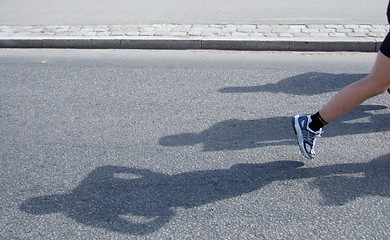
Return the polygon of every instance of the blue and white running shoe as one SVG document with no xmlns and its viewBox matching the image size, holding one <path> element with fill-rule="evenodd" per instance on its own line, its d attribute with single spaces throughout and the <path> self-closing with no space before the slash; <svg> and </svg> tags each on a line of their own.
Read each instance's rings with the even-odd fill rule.
<svg viewBox="0 0 390 240">
<path fill-rule="evenodd" d="M 316 138 L 320 137 L 321 133 L 323 132 L 322 129 L 316 132 L 310 129 L 308 125 L 311 121 L 311 119 L 310 115 L 297 115 L 292 118 L 292 123 L 295 133 L 296 134 L 299 146 L 302 153 L 306 158 L 311 159 L 315 157 L 315 153 L 314 148 L 316 140 Z"/>
</svg>

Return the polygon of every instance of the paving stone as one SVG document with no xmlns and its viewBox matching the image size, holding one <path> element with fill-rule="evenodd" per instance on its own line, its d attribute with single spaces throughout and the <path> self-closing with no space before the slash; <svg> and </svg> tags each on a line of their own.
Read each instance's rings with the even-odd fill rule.
<svg viewBox="0 0 390 240">
<path fill-rule="evenodd" d="M 353 32 L 358 33 L 362 33 L 366 34 L 366 33 L 370 32 L 370 30 L 366 28 L 353 28 Z"/>
<path fill-rule="evenodd" d="M 187 36 L 187 32 L 179 31 L 177 32 L 171 32 L 167 35 L 172 36 Z"/>
<path fill-rule="evenodd" d="M 385 34 L 377 33 L 375 33 L 371 32 L 367 34 L 367 36 L 376 38 L 380 38 L 385 37 L 383 35 Z"/>
<path fill-rule="evenodd" d="M 269 25 L 257 25 L 256 28 L 259 29 L 271 29 L 271 26 Z"/>
<path fill-rule="evenodd" d="M 143 25 L 139 27 L 140 32 L 153 32 L 156 28 L 156 27 L 148 25 Z"/>
<path fill-rule="evenodd" d="M 349 28 L 354 29 L 359 28 L 359 25 L 344 25 L 344 28 Z"/>
<path fill-rule="evenodd" d="M 257 37 L 265 37 L 264 34 L 265 33 L 256 32 L 252 32 L 254 33 L 250 33 L 250 36 Z"/>
<path fill-rule="evenodd" d="M 240 26 L 236 29 L 240 32 L 250 32 L 255 29 L 256 29 L 256 25 L 242 25 Z"/>
<path fill-rule="evenodd" d="M 374 28 L 369 31 L 372 33 L 380 33 L 384 34 L 387 33 L 387 30 L 380 28 Z"/>
<path fill-rule="evenodd" d="M 289 28 L 284 31 L 287 33 L 292 33 L 290 34 L 295 33 L 303 32 L 301 31 L 305 28 Z"/>
<path fill-rule="evenodd" d="M 330 38 L 331 37 L 335 37 L 333 38 L 337 37 L 341 37 L 343 38 L 347 37 L 346 33 L 340 33 L 337 32 L 333 33 L 329 33 Z"/>
<path fill-rule="evenodd" d="M 348 35 L 346 36 L 351 37 L 359 37 L 363 38 L 366 37 L 366 34 L 362 33 L 351 32 L 346 34 Z"/>
<path fill-rule="evenodd" d="M 80 26 L 71 26 L 68 28 L 68 32 L 76 32 L 80 31 L 82 27 Z"/>
<path fill-rule="evenodd" d="M 241 25 L 233 24 L 226 24 L 225 27 L 230 28 L 237 28 Z"/>
<path fill-rule="evenodd" d="M 172 26 L 171 29 L 172 31 L 177 32 L 187 32 L 191 30 L 192 26 L 193 25 L 178 25 L 176 26 Z"/>
<path fill-rule="evenodd" d="M 338 33 L 348 33 L 353 32 L 353 30 L 349 28 L 337 28 L 336 31 Z"/>
<path fill-rule="evenodd" d="M 325 27 L 327 28 L 329 28 L 340 29 L 345 27 L 343 25 L 335 24 L 326 24 Z"/>
<path fill-rule="evenodd" d="M 336 32 L 336 29 L 332 28 L 320 28 L 319 31 L 321 33 L 332 33 Z"/>
<path fill-rule="evenodd" d="M 286 37 L 291 38 L 294 36 L 290 33 L 281 33 L 277 35 L 280 37 Z"/>
<path fill-rule="evenodd" d="M 250 35 L 250 33 L 240 32 L 233 32 L 232 35 L 234 37 L 249 37 Z"/>
<path fill-rule="evenodd" d="M 288 28 L 291 29 L 305 29 L 309 27 L 306 25 L 289 25 Z"/>
<path fill-rule="evenodd" d="M 320 38 L 329 37 L 329 33 L 323 33 L 319 32 L 317 33 L 313 33 L 309 34 L 312 36 L 310 37 L 316 37 Z"/>
<path fill-rule="evenodd" d="M 201 33 L 203 32 L 199 31 L 189 31 L 187 34 L 190 36 L 201 36 Z"/>
<path fill-rule="evenodd" d="M 107 32 L 98 32 L 97 31 L 96 36 L 110 36 L 110 32 L 106 31 Z"/>
<path fill-rule="evenodd" d="M 305 33 L 319 33 L 319 29 L 309 28 L 305 29 L 302 29 L 302 32 Z"/>
<path fill-rule="evenodd" d="M 133 31 L 128 31 L 130 32 L 126 32 L 125 35 L 128 36 L 139 36 L 139 32 L 137 31 L 131 32 Z"/>
<path fill-rule="evenodd" d="M 279 36 L 275 33 L 264 33 L 264 36 L 267 37 L 271 37 L 274 38 Z"/>
<path fill-rule="evenodd" d="M 358 26 L 361 28 L 363 28 L 372 29 L 373 27 L 373 26 L 368 24 L 363 24 Z"/>
<path fill-rule="evenodd" d="M 310 33 L 305 33 L 299 32 L 301 33 L 296 33 L 295 32 L 294 37 L 301 38 L 308 38 L 312 36 Z"/>
<path fill-rule="evenodd" d="M 154 34 L 154 32 L 152 31 L 148 32 L 142 31 L 139 33 L 139 36 L 153 36 Z"/>
<path fill-rule="evenodd" d="M 96 32 L 86 32 L 82 34 L 84 35 L 82 36 L 96 36 Z"/>
<path fill-rule="evenodd" d="M 107 32 L 111 29 L 107 26 L 95 26 L 94 29 L 95 32 Z"/>
<path fill-rule="evenodd" d="M 154 31 L 153 34 L 153 36 L 169 36 L 171 32 L 172 31 Z"/>
<path fill-rule="evenodd" d="M 339 38 L 346 39 L 350 38 L 355 40 L 357 38 L 371 39 L 375 40 L 385 36 L 390 28 L 386 25 L 356 24 L 349 24 L 345 25 L 339 24 L 270 24 L 246 24 L 242 25 L 234 24 L 196 24 L 192 25 L 188 24 L 184 25 L 174 24 L 145 24 L 143 25 L 96 25 L 70 26 L 66 25 L 30 26 L 18 26 L 0 25 L 0 37 L 34 38 L 35 37 L 87 36 L 91 37 L 124 36 L 142 36 L 159 37 L 170 36 L 186 38 L 198 36 L 209 37 L 231 37 L 265 39 L 282 37 L 294 39 L 305 38 L 330 38 L 333 40 Z"/>
<path fill-rule="evenodd" d="M 325 27 L 325 25 L 317 25 L 319 24 L 315 25 L 311 24 L 309 25 L 307 25 L 309 29 L 320 29 Z"/>
<path fill-rule="evenodd" d="M 11 36 L 12 36 L 12 32 L 10 32 L 0 31 L 0 37 L 3 36 L 8 36 L 6 37 Z"/>
<path fill-rule="evenodd" d="M 73 32 L 69 32 L 69 36 L 83 36 L 83 32 L 79 31 L 75 31 Z"/>
<path fill-rule="evenodd" d="M 286 29 L 290 26 L 283 24 L 281 25 L 271 25 L 269 26 L 273 29 Z"/>
<path fill-rule="evenodd" d="M 270 33 L 271 32 L 271 28 L 258 28 L 256 29 L 255 29 L 251 32 L 256 33 Z"/>
</svg>

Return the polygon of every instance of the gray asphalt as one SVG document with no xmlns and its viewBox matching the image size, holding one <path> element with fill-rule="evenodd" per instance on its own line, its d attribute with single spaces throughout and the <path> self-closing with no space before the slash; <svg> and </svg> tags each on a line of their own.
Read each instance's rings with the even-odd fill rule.
<svg viewBox="0 0 390 240">
<path fill-rule="evenodd" d="M 26 0 L 15 0 L 11 1 L 0 1 L 0 25 L 95 25 L 120 24 L 124 25 L 139 24 L 173 23 L 178 24 L 314 24 L 318 23 L 337 24 L 386 24 L 386 0 L 357 1 L 351 0 L 340 1 L 336 0 L 321 1 L 299 0 L 289 1 L 255 0 L 234 1 L 218 0 L 184 1 L 174 0 L 159 1 L 151 0 L 109 0 L 85 0 L 81 1 L 75 0 L 61 1 L 39 0 L 32 1 Z"/>
<path fill-rule="evenodd" d="M 0 51 L 0 181 L 0 233 L 1 239 L 389 239 L 390 197 L 389 112 L 390 96 L 385 94 L 370 100 L 352 113 L 328 126 L 319 141 L 316 160 L 308 161 L 302 157 L 295 143 L 289 116 L 299 113 L 311 113 L 316 110 L 341 87 L 362 77 L 368 72 L 375 58 L 375 54 L 344 53 L 296 53 L 192 51 L 78 50 L 4 50 Z"/>
</svg>

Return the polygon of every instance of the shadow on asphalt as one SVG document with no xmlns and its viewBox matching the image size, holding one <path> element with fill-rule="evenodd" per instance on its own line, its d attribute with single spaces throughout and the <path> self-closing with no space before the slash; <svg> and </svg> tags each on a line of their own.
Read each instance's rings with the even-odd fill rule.
<svg viewBox="0 0 390 240">
<path fill-rule="evenodd" d="M 199 133 L 184 133 L 162 137 L 159 142 L 164 146 L 189 146 L 202 143 L 205 151 L 239 150 L 277 145 L 285 145 L 296 144 L 291 125 L 291 117 L 276 117 L 262 119 L 248 120 L 230 119 L 216 124 L 205 130 Z M 253 93 L 260 92 L 283 93 L 308 96 L 337 91 L 345 86 L 363 78 L 368 74 L 335 74 L 315 72 L 309 72 L 284 79 L 274 84 L 270 84 L 255 86 L 229 87 L 220 89 L 219 92 L 224 93 Z M 331 127 L 327 127 L 322 137 L 333 137 L 338 136 L 390 131 L 390 113 L 375 113 L 375 111 L 387 109 L 387 106 L 373 105 L 362 105 L 352 112 L 340 118 L 333 122 Z M 367 117 L 369 121 L 356 121 Z"/>
<path fill-rule="evenodd" d="M 295 136 L 292 128 L 291 117 L 275 117 L 269 118 L 250 120 L 231 119 L 218 123 L 203 131 L 198 133 L 183 133 L 175 135 L 163 136 L 159 141 L 160 145 L 173 147 L 182 146 L 190 146 L 198 144 L 203 144 L 203 151 L 239 150 L 278 145 L 287 145 L 296 144 L 295 140 Z M 339 119 L 326 128 L 323 137 L 333 137 L 338 136 L 390 131 L 390 113 L 379 114 L 374 112 L 377 111 L 387 109 L 387 106 L 375 105 L 360 105 L 356 110 L 342 118 Z M 365 119 L 365 121 L 355 121 L 359 119 Z"/>
<path fill-rule="evenodd" d="M 284 79 L 274 84 L 270 84 L 254 86 L 249 86 L 227 87 L 223 88 L 218 91 L 221 93 L 256 93 L 260 92 L 283 93 L 297 95 L 302 95 L 309 96 L 338 91 L 343 87 L 363 78 L 368 74 L 336 74 L 313 72 L 309 72 Z"/>
<path fill-rule="evenodd" d="M 240 164 L 234 165 L 229 169 L 224 169 L 188 172 L 172 175 L 154 172 L 150 170 L 116 166 L 106 166 L 100 167 L 91 172 L 81 183 L 78 187 L 68 194 L 43 196 L 30 198 L 20 205 L 20 210 L 31 214 L 40 215 L 54 213 L 62 213 L 80 223 L 90 226 L 127 234 L 138 235 L 145 235 L 159 230 L 175 216 L 175 208 L 191 208 L 228 198 L 236 197 L 259 189 L 272 182 L 298 179 L 313 178 L 312 185 L 321 191 L 325 205 L 341 205 L 359 197 L 370 196 L 390 197 L 390 188 L 388 184 L 390 177 L 390 153 L 367 163 L 339 164 L 309 168 L 304 168 L 302 162 L 294 161 L 280 161 L 258 164 Z"/>
<path fill-rule="evenodd" d="M 259 164 L 237 164 L 228 169 L 222 169 L 188 172 L 172 175 L 155 172 L 151 170 L 117 166 L 103 166 L 92 171 L 71 193 L 34 197 L 26 200 L 20 206 L 20 210 L 27 213 L 37 215 L 56 213 L 62 213 L 80 223 L 85 225 L 133 235 L 144 235 L 157 231 L 170 221 L 176 215 L 176 208 L 192 208 L 221 200 L 235 197 L 258 190 L 267 185 L 277 181 L 285 181 L 299 179 L 313 179 L 310 184 L 322 194 L 322 204 L 330 206 L 342 205 L 361 197 L 370 196 L 390 197 L 390 154 L 386 154 L 367 163 L 338 164 L 316 167 L 305 167 L 301 161 L 277 161 Z M 284 144 L 295 144 L 290 117 L 276 117 L 267 119 L 245 120 L 232 119 L 218 123 L 199 133 L 185 133 L 162 137 L 159 144 L 166 146 L 183 146 L 202 143 L 205 151 L 236 150 Z M 246 88 L 223 88 L 220 92 L 254 92 L 269 91 L 308 95 L 334 91 L 362 77 L 362 75 L 335 75 L 331 79 L 329 74 L 308 73 L 307 77 L 311 77 L 312 87 L 306 85 L 297 85 L 305 76 L 299 76 L 284 80 L 277 84 Z M 383 110 L 388 107 L 376 105 L 363 105 L 327 130 L 324 137 L 389 131 L 389 114 L 375 114 L 371 111 Z M 325 85 L 315 92 L 305 89 L 317 89 L 323 79 L 327 79 Z M 370 121 L 355 122 L 351 120 L 358 118 L 366 118 Z M 278 131 L 274 130 L 278 125 Z"/>
</svg>

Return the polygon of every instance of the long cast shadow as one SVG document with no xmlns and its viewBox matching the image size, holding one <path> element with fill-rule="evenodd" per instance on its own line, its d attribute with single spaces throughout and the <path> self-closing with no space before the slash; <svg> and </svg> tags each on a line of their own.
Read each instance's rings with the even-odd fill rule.
<svg viewBox="0 0 390 240">
<path fill-rule="evenodd" d="M 375 196 L 390 197 L 390 191 L 388 183 L 390 179 L 390 153 L 367 163 L 341 164 L 309 168 L 304 168 L 303 163 L 295 161 L 278 161 L 260 164 L 240 164 L 234 165 L 229 169 L 224 169 L 188 172 L 172 175 L 154 172 L 150 170 L 116 166 L 105 166 L 95 169 L 82 181 L 78 187 L 68 194 L 52 195 L 31 198 L 20 204 L 20 210 L 32 214 L 40 215 L 60 212 L 80 223 L 90 226 L 97 227 L 128 234 L 143 235 L 157 231 L 172 219 L 175 215 L 175 207 L 191 208 L 228 198 L 236 197 L 259 189 L 273 182 L 309 178 L 314 178 L 313 186 L 319 188 L 327 205 L 337 205 L 344 204 L 356 198 L 367 196 Z M 350 174 L 361 173 L 363 177 L 356 177 Z"/>
<path fill-rule="evenodd" d="M 284 79 L 274 84 L 269 84 L 254 86 L 249 86 L 227 87 L 220 89 L 219 92 L 224 93 L 253 93 L 260 92 L 283 93 L 291 94 L 296 95 L 308 95 L 306 96 L 316 95 L 329 92 L 337 91 L 343 87 L 351 83 L 361 79 L 368 74 L 335 74 L 315 72 L 309 72 Z"/>
<path fill-rule="evenodd" d="M 171 135 L 160 138 L 159 143 L 164 146 L 189 146 L 202 143 L 204 151 L 242 150 L 268 146 L 296 144 L 291 122 L 291 117 L 276 117 L 269 118 L 250 120 L 231 119 L 218 123 L 199 133 L 183 133 L 175 135 Z M 387 106 L 375 105 L 362 105 L 353 112 L 338 120 L 326 129 L 322 137 L 328 137 L 390 131 L 390 125 L 386 123 L 390 122 L 390 113 L 383 114 L 375 113 L 375 111 L 387 109 Z M 350 122 L 350 120 L 355 120 L 361 118 L 368 118 L 369 121 L 359 122 Z"/>
<path fill-rule="evenodd" d="M 91 172 L 81 183 L 78 187 L 68 194 L 53 195 L 31 198 L 21 204 L 20 209 L 25 212 L 38 215 L 61 212 L 82 224 L 107 229 L 118 232 L 138 235 L 142 235 L 157 231 L 175 215 L 175 207 L 190 208 L 253 191 L 273 181 L 280 173 L 290 169 L 302 166 L 302 162 L 286 161 L 284 162 L 274 162 L 263 164 L 242 164 L 233 166 L 229 169 L 188 172 L 174 175 L 170 175 L 151 171 L 147 169 L 140 169 L 116 166 L 106 166 L 100 167 Z"/>
</svg>

